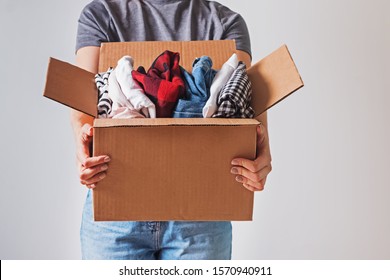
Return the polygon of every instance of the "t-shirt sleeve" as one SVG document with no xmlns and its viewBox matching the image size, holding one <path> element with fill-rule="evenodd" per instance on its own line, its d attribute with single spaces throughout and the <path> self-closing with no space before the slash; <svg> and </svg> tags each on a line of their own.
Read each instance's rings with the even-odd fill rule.
<svg viewBox="0 0 390 280">
<path fill-rule="evenodd" d="M 219 15 L 224 31 L 223 35 L 224 39 L 234 39 L 236 42 L 236 49 L 241 50 L 247 52 L 252 57 L 251 49 L 251 45 L 249 33 L 246 23 L 244 19 L 240 14 L 236 13 L 225 7 L 219 10 Z"/>
<path fill-rule="evenodd" d="M 82 47 L 91 46 L 96 46 L 100 47 L 101 43 L 108 41 L 107 31 L 109 27 L 109 23 L 110 19 L 107 11 L 105 7 L 100 3 L 94 1 L 89 4 L 83 9 L 79 18 L 78 23 L 76 42 L 76 51 Z"/>
</svg>

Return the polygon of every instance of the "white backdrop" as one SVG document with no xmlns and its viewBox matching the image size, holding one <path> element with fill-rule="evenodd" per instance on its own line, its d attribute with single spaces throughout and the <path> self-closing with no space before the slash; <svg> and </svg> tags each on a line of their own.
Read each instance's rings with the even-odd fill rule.
<svg viewBox="0 0 390 280">
<path fill-rule="evenodd" d="M 323 1 L 301 0 L 221 0 L 220 2 L 241 13 L 246 20 L 251 34 L 253 55 L 253 60 L 257 61 L 284 43 L 288 45 L 306 86 L 269 111 L 269 125 L 274 168 L 268 180 L 266 190 L 255 195 L 254 222 L 234 222 L 233 259 L 390 259 L 390 134 L 389 130 L 390 46 L 390 2 L 386 0 L 333 0 Z M 80 259 L 79 232 L 82 207 L 86 190 L 78 184 L 74 147 L 67 108 L 41 97 L 49 55 L 73 63 L 77 18 L 88 0 L 40 0 L 36 1 L 0 0 L 0 17 L 1 35 L 0 54 L 2 86 L 0 165 L 0 259 Z"/>
</svg>

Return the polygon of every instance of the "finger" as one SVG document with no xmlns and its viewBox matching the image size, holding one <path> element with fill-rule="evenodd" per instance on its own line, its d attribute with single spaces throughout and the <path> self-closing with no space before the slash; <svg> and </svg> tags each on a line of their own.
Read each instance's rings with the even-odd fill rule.
<svg viewBox="0 0 390 280">
<path fill-rule="evenodd" d="M 80 131 L 78 143 L 77 155 L 76 155 L 78 160 L 82 163 L 86 160 L 86 158 L 90 157 L 90 145 L 92 141 L 93 131 L 92 126 L 88 123 L 83 125 Z"/>
<path fill-rule="evenodd" d="M 99 173 L 92 177 L 87 180 L 81 180 L 80 183 L 84 185 L 90 185 L 98 183 L 100 181 L 106 177 L 106 173 L 104 172 L 100 172 L 102 173 Z"/>
<path fill-rule="evenodd" d="M 266 128 L 261 122 L 257 129 L 257 159 L 253 160 L 242 158 L 236 158 L 232 160 L 231 164 L 244 167 L 252 172 L 256 172 L 268 165 L 270 165 L 271 157 L 267 141 L 268 141 Z"/>
<path fill-rule="evenodd" d="M 257 156 L 256 161 L 269 162 L 272 160 L 269 145 L 268 132 L 266 127 L 262 124 L 260 124 L 257 128 L 257 147 L 256 154 Z"/>
<path fill-rule="evenodd" d="M 247 184 L 243 183 L 243 186 L 247 189 L 253 192 L 257 191 L 261 191 L 264 189 L 258 189 L 251 186 Z"/>
<path fill-rule="evenodd" d="M 89 144 L 83 142 L 81 146 L 79 148 L 76 156 L 77 156 L 78 161 L 83 164 L 90 156 L 90 151 Z"/>
<path fill-rule="evenodd" d="M 267 179 L 267 177 L 266 177 L 260 181 L 260 187 L 257 187 L 257 189 L 261 191 L 264 190 L 266 181 Z M 248 184 L 249 185 L 253 187 L 251 184 L 251 181 L 249 181 Z"/>
<path fill-rule="evenodd" d="M 259 191 L 259 190 L 247 184 L 243 183 L 243 186 L 250 191 L 255 192 L 255 191 Z"/>
<path fill-rule="evenodd" d="M 82 181 L 86 181 L 94 176 L 99 173 L 102 172 L 106 171 L 108 169 L 108 165 L 107 164 L 103 164 L 101 165 L 95 166 L 91 168 L 85 168 L 81 170 L 80 175 L 80 180 Z"/>
<path fill-rule="evenodd" d="M 254 160 L 253 161 L 248 159 L 240 158 L 233 159 L 231 163 L 233 165 L 239 166 L 243 167 L 252 172 L 257 172 L 266 167 L 267 166 L 271 166 L 271 158 L 270 154 L 267 153 L 258 157 Z"/>
<path fill-rule="evenodd" d="M 84 185 L 89 189 L 93 189 L 97 186 L 95 184 L 92 184 L 88 185 Z"/>
<path fill-rule="evenodd" d="M 93 135 L 93 129 L 91 125 L 87 123 L 83 125 L 81 129 L 81 135 L 83 139 L 83 140 L 88 141 L 90 136 L 91 138 Z"/>
<path fill-rule="evenodd" d="M 260 171 L 256 172 L 252 172 L 242 167 L 236 166 L 232 168 L 231 169 L 231 173 L 237 175 L 241 175 L 252 181 L 258 182 L 265 178 L 271 171 L 271 169 L 272 169 L 270 165 L 265 165 Z"/>
<path fill-rule="evenodd" d="M 232 165 L 244 167 L 246 169 L 252 172 L 255 172 L 259 171 L 262 167 L 261 165 L 260 167 L 259 161 L 255 161 L 247 159 L 241 158 L 235 158 L 237 159 L 233 159 L 231 163 Z"/>
<path fill-rule="evenodd" d="M 86 158 L 82 163 L 83 167 L 88 168 L 89 168 L 102 164 L 110 162 L 110 157 L 106 155 L 100 155 L 102 156 L 90 157 Z"/>
<path fill-rule="evenodd" d="M 258 183 L 248 180 L 247 185 L 254 188 L 258 191 L 260 191 L 264 190 L 265 186 L 265 184 L 267 177 L 263 179 Z"/>
<path fill-rule="evenodd" d="M 248 185 L 256 189 L 261 190 L 262 190 L 264 186 L 263 187 L 262 181 L 259 182 L 253 181 L 247 178 L 242 176 L 243 175 L 237 175 L 235 178 L 237 182 Z"/>
<path fill-rule="evenodd" d="M 261 151 L 262 145 L 265 140 L 266 133 L 264 125 L 261 122 L 257 127 L 257 148 L 258 152 L 260 149 Z"/>
</svg>

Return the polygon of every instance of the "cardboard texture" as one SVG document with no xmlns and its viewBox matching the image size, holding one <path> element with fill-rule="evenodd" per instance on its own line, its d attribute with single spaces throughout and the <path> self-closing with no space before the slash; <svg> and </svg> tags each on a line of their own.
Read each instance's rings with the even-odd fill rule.
<svg viewBox="0 0 390 280">
<path fill-rule="evenodd" d="M 253 120 L 245 120 L 239 124 L 234 124 L 230 121 L 222 121 L 202 125 L 193 121 L 182 121 L 173 122 L 169 120 L 145 126 L 142 121 L 136 123 L 129 120 L 124 120 L 119 124 L 113 120 L 106 120 L 100 123 L 98 119 L 95 126 L 94 154 L 109 154 L 113 160 L 105 178 L 94 191 L 94 214 L 95 220 L 247 220 L 252 218 L 253 194 L 234 182 L 234 177 L 230 172 L 231 167 L 230 162 L 235 157 L 255 158 L 256 131 L 257 121 Z M 107 212 L 107 205 L 112 205 L 111 209 Z M 130 125 L 130 130 L 126 123 Z"/>
<path fill-rule="evenodd" d="M 231 167 L 230 162 L 235 157 L 256 158 L 256 128 L 258 124 L 257 120 L 239 119 L 132 119 L 128 120 L 108 119 L 94 119 L 93 155 L 107 154 L 111 156 L 110 166 L 105 179 L 98 183 L 98 187 L 94 191 L 94 217 L 96 221 L 189 220 L 197 221 L 218 220 L 252 220 L 253 204 L 253 193 L 247 190 L 234 180 L 234 176 L 230 172 Z M 118 60 L 125 55 L 131 55 L 134 59 L 136 67 L 141 64 L 147 69 L 158 55 L 166 50 L 176 51 L 180 53 L 180 64 L 187 70 L 191 70 L 192 61 L 197 57 L 207 55 L 212 58 L 215 69 L 219 69 L 235 50 L 235 41 L 219 41 L 102 43 L 98 70 L 104 73 L 110 66 L 115 67 Z M 303 83 L 286 46 L 283 46 L 247 70 L 252 84 L 252 104 L 257 116 L 301 87 Z M 91 73 L 57 60 L 50 59 L 44 96 L 93 116 L 97 116 L 97 87 L 91 83 Z M 75 83 L 65 83 L 60 80 L 77 81 L 78 86 L 72 87 Z"/>
<path fill-rule="evenodd" d="M 158 42 L 154 41 L 144 42 L 126 42 L 102 43 L 99 64 L 99 72 L 107 71 L 108 68 L 112 66 L 116 66 L 116 62 L 125 55 L 131 55 L 134 59 L 135 70 L 138 66 L 144 66 L 146 71 L 158 55 L 167 50 L 180 53 L 180 65 L 182 66 L 188 71 L 192 71 L 192 64 L 195 58 L 200 56 L 207 55 L 212 58 L 214 69 L 220 69 L 222 65 L 235 51 L 235 42 L 232 40 L 217 40 L 215 41 L 192 41 L 186 42 L 178 41 Z"/>
<path fill-rule="evenodd" d="M 286 45 L 284 45 L 272 53 L 249 68 L 247 72 L 252 85 L 253 94 L 251 104 L 257 115 L 259 115 L 273 106 L 303 86 L 303 82 L 300 76 L 289 52 Z"/>
<path fill-rule="evenodd" d="M 95 117 L 97 116 L 97 105 L 98 98 L 95 81 L 95 74 L 89 72 L 80 68 L 53 58 L 50 58 L 48 68 L 44 93 L 45 96 L 72 108 Z"/>
</svg>

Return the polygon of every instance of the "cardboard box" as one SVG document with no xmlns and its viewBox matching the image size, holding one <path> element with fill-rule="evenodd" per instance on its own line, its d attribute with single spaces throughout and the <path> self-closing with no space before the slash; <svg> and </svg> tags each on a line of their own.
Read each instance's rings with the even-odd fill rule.
<svg viewBox="0 0 390 280">
<path fill-rule="evenodd" d="M 253 206 L 253 193 L 247 190 L 234 180 L 234 176 L 230 172 L 232 158 L 239 157 L 254 159 L 256 155 L 256 128 L 259 122 L 249 119 L 209 119 L 94 119 L 93 155 L 108 154 L 112 158 L 106 179 L 101 181 L 93 192 L 94 206 L 94 217 L 96 221 L 187 220 L 200 221 L 215 220 L 252 220 Z M 165 50 L 180 52 L 180 64 L 190 72 L 193 59 L 206 54 L 212 58 L 215 69 L 220 69 L 222 65 L 235 51 L 235 41 L 220 41 L 103 43 L 100 52 L 99 71 L 104 72 L 111 66 L 115 67 L 119 59 L 125 55 L 131 55 L 135 61 L 135 67 L 142 65 L 147 69 L 156 57 Z M 248 69 L 253 91 L 252 104 L 257 116 L 301 87 L 303 83 L 286 46 L 283 46 Z M 94 74 L 64 62 L 50 58 L 44 96 L 95 117 L 97 116 L 97 92 L 94 80 Z"/>
</svg>

